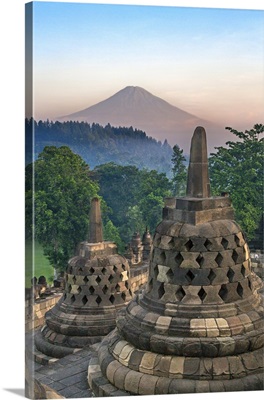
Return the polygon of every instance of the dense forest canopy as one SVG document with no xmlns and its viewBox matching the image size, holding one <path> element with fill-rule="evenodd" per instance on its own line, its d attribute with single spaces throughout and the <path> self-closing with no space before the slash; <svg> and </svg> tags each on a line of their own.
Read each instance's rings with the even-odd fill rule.
<svg viewBox="0 0 264 400">
<path fill-rule="evenodd" d="M 32 119 L 26 119 L 25 123 L 26 141 L 26 163 L 31 163 L 32 141 L 32 132 L 34 132 L 34 146 L 35 160 L 43 150 L 45 146 L 54 146 L 59 147 L 65 145 L 69 147 L 72 151 L 81 156 L 91 169 L 98 165 L 110 162 L 113 162 L 119 165 L 134 165 L 140 169 L 145 168 L 149 170 L 155 169 L 159 172 L 163 172 L 170 176 L 171 174 L 171 163 L 172 149 L 166 140 L 162 143 L 151 137 L 148 137 L 145 132 L 131 127 L 113 127 L 109 124 L 104 127 L 96 123 L 91 124 L 84 122 L 75 122 L 71 121 L 65 122 L 36 121 Z"/>
</svg>

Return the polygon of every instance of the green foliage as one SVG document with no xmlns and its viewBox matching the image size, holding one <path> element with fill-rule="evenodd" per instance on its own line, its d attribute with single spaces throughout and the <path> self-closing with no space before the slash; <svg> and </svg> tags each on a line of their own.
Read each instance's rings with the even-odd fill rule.
<svg viewBox="0 0 264 400">
<path fill-rule="evenodd" d="M 227 129 L 241 140 L 235 142 L 231 141 L 227 142 L 228 148 L 222 147 L 217 147 L 217 152 L 211 155 L 209 160 L 211 184 L 212 194 L 219 195 L 223 192 L 227 192 L 230 194 L 236 215 L 236 219 L 247 235 L 248 239 L 252 239 L 261 218 L 263 211 L 263 181 L 264 141 L 260 136 L 264 131 L 264 125 L 260 124 L 256 124 L 252 129 L 244 132 L 240 132 L 229 127 Z"/>
<path fill-rule="evenodd" d="M 87 164 L 77 155 L 72 152 L 69 148 L 65 146 L 58 148 L 51 146 L 45 148 L 35 163 L 27 166 L 26 171 L 26 227 L 27 237 L 29 237 L 29 233 L 33 231 L 33 237 L 37 239 L 43 247 L 44 253 L 48 258 L 51 264 L 58 270 L 63 270 L 66 266 L 69 259 L 75 252 L 76 247 L 78 243 L 86 238 L 91 198 L 97 195 L 99 189 L 97 184 L 91 180 L 89 168 Z M 34 220 L 31 219 L 33 214 Z"/>
<path fill-rule="evenodd" d="M 109 163 L 94 168 L 95 177 L 99 184 L 100 188 L 100 195 L 103 197 L 110 209 L 109 217 L 113 223 L 118 228 L 122 240 L 126 243 L 131 240 L 132 234 L 136 231 L 143 231 L 147 225 L 152 232 L 160 221 L 162 216 L 163 198 L 171 195 L 171 184 L 166 175 L 154 171 L 140 170 L 134 166 L 120 166 L 113 163 Z"/>
<path fill-rule="evenodd" d="M 175 196 L 183 196 L 186 194 L 187 172 L 187 168 L 185 164 L 186 160 L 186 159 L 183 155 L 183 150 L 178 147 L 180 146 L 176 145 L 173 148 L 173 152 L 172 159 L 171 159 L 173 167 L 172 168 L 172 174 L 173 192 Z"/>
<path fill-rule="evenodd" d="M 76 122 L 70 121 L 61 123 L 57 121 L 56 122 L 42 121 L 37 122 L 32 119 L 26 121 L 26 158 L 27 162 L 31 162 L 32 158 L 32 132 L 34 128 L 34 149 L 36 158 L 45 146 L 54 146 L 58 147 L 64 145 L 70 147 L 73 152 L 80 155 L 85 162 L 92 168 L 99 165 L 111 162 L 121 165 L 134 165 L 138 168 L 156 169 L 160 172 L 171 173 L 171 164 L 170 162 L 172 150 L 166 139 L 163 144 L 155 139 L 147 136 L 145 132 L 129 127 L 113 127 L 109 124 L 104 127 L 98 124 L 90 124 L 83 122 Z"/>
<path fill-rule="evenodd" d="M 103 236 L 105 241 L 111 241 L 115 242 L 116 245 L 119 253 L 123 253 L 125 249 L 125 245 L 120 236 L 118 228 L 114 226 L 114 225 L 111 220 L 107 220 L 109 221 L 105 224 L 104 229 Z"/>
</svg>

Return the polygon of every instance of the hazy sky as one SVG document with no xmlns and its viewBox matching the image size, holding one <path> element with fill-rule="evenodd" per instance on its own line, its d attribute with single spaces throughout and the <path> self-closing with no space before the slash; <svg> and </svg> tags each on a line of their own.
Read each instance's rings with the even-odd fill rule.
<svg viewBox="0 0 264 400">
<path fill-rule="evenodd" d="M 33 35 L 34 116 L 37 120 L 49 118 L 53 120 L 58 116 L 72 113 L 90 106 L 112 95 L 126 86 L 140 86 L 157 96 L 186 111 L 225 126 L 229 125 L 241 129 L 251 128 L 254 123 L 264 123 L 264 10 L 219 9 L 149 6 L 34 2 Z"/>
</svg>

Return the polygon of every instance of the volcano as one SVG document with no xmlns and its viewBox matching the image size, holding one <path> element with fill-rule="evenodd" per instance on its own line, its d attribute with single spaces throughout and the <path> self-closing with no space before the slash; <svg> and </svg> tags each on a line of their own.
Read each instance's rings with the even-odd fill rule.
<svg viewBox="0 0 264 400">
<path fill-rule="evenodd" d="M 127 86 L 110 97 L 94 105 L 69 115 L 57 118 L 60 121 L 84 121 L 90 123 L 98 123 L 102 125 L 106 125 L 131 127 L 145 131 L 147 135 L 163 142 L 166 138 L 171 146 L 177 145 L 187 153 L 190 140 L 194 130 L 198 126 L 203 126 L 207 133 L 209 152 L 213 151 L 214 147 L 224 145 L 228 135 L 226 131 L 212 122 L 202 119 L 170 104 L 166 101 L 137 86 Z"/>
</svg>

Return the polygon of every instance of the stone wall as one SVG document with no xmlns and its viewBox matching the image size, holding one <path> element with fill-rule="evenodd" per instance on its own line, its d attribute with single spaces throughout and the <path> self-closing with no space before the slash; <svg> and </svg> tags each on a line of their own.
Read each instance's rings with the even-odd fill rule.
<svg viewBox="0 0 264 400">
<path fill-rule="evenodd" d="M 148 277 L 148 271 L 149 265 L 147 264 L 149 263 L 138 266 L 133 266 L 130 268 L 131 286 L 133 292 L 136 292 L 137 290 L 141 289 L 142 286 L 147 283 Z"/>
<path fill-rule="evenodd" d="M 41 327 L 44 323 L 44 319 L 45 313 L 53 307 L 58 301 L 61 298 L 62 294 L 61 292 L 58 292 L 46 298 L 39 298 L 34 301 L 33 297 L 30 297 L 25 300 L 25 332 L 28 332 L 37 328 Z"/>
</svg>

